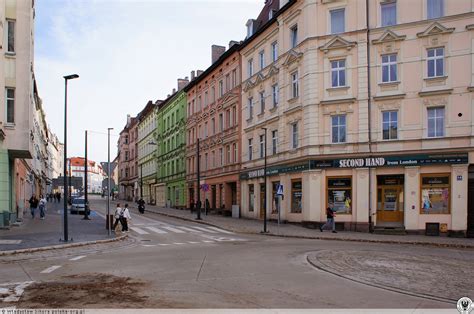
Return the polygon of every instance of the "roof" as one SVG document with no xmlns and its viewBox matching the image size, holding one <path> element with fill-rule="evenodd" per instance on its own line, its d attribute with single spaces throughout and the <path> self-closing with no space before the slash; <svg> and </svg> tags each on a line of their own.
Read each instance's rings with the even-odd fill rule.
<svg viewBox="0 0 474 314">
<path fill-rule="evenodd" d="M 84 167 L 85 162 L 85 158 L 81 157 L 73 157 L 69 158 L 72 166 L 77 166 Z M 95 161 L 88 160 L 88 163 L 90 167 L 95 167 Z"/>
<path fill-rule="evenodd" d="M 270 11 L 273 10 L 275 15 L 279 8 L 280 4 L 280 0 L 267 0 L 262 10 L 256 20 L 254 24 L 255 28 L 256 31 L 260 29 L 262 27 L 270 20 L 269 15 Z"/>
</svg>

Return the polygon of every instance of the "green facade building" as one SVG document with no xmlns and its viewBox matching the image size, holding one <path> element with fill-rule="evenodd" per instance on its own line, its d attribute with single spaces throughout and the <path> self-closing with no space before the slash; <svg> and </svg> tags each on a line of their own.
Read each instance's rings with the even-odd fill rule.
<svg viewBox="0 0 474 314">
<path fill-rule="evenodd" d="M 182 88 L 163 102 L 157 112 L 157 121 L 156 138 L 158 143 L 157 156 L 157 206 L 181 208 L 185 207 L 186 202 L 185 175 L 186 177 L 185 159 L 186 141 L 185 137 L 186 127 L 186 112 L 187 96 Z"/>
</svg>

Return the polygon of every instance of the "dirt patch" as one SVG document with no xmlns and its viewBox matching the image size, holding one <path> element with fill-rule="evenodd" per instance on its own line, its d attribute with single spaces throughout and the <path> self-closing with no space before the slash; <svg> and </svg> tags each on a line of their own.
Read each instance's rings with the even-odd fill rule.
<svg viewBox="0 0 474 314">
<path fill-rule="evenodd" d="M 142 308 L 149 307 L 148 301 L 148 297 L 142 294 L 143 289 L 148 285 L 145 282 L 127 277 L 122 277 L 106 274 L 82 274 L 78 275 L 63 276 L 61 281 L 52 281 L 39 283 L 35 283 L 26 288 L 24 293 L 16 306 L 19 308 L 85 308 L 93 306 L 95 308 Z"/>
</svg>

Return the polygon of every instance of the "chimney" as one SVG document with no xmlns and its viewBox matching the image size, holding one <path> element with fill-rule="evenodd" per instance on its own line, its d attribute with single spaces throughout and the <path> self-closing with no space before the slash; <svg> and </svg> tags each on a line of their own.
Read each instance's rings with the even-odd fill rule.
<svg viewBox="0 0 474 314">
<path fill-rule="evenodd" d="M 130 114 L 127 114 L 127 127 L 131 122 L 131 118 Z"/>
<path fill-rule="evenodd" d="M 249 19 L 246 24 L 247 28 L 247 37 L 245 38 L 249 38 L 254 34 L 255 30 L 254 27 L 256 20 L 254 19 Z"/>
<path fill-rule="evenodd" d="M 193 71 L 195 70 L 191 71 L 191 81 L 195 79 L 195 71 Z"/>
<path fill-rule="evenodd" d="M 179 79 L 177 80 L 178 84 L 178 91 L 182 90 L 189 82 L 188 77 L 183 78 L 185 79 Z"/>
<path fill-rule="evenodd" d="M 204 71 L 202 70 L 197 70 L 197 74 L 196 77 L 198 77 L 202 74 L 203 74 Z"/>
<path fill-rule="evenodd" d="M 229 49 L 233 46 L 237 44 L 239 44 L 239 42 L 237 41 L 231 40 L 229 43 Z"/>
<path fill-rule="evenodd" d="M 211 64 L 213 64 L 225 53 L 226 49 L 224 46 L 212 45 L 211 48 L 212 52 L 211 57 Z"/>
<path fill-rule="evenodd" d="M 173 88 L 172 93 L 172 94 L 176 93 L 176 88 Z"/>
</svg>

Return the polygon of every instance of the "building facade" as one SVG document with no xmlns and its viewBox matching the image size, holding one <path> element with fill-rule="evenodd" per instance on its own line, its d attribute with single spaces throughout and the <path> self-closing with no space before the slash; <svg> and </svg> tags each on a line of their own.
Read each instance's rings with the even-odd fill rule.
<svg viewBox="0 0 474 314">
<path fill-rule="evenodd" d="M 240 184 L 239 180 L 241 143 L 240 138 L 241 108 L 241 77 L 239 47 L 237 42 L 231 41 L 226 52 L 226 47 L 212 46 L 212 64 L 205 72 L 199 71 L 197 77 L 192 74 L 190 83 L 185 89 L 187 96 L 186 153 L 186 177 L 188 193 L 187 198 L 188 207 L 191 201 L 196 202 L 198 193 L 200 189 L 202 205 L 208 198 L 211 209 L 220 209 L 228 212 L 240 204 Z M 197 162 L 200 162 L 200 172 L 201 180 L 200 184 L 197 183 Z M 200 161 L 197 157 L 197 143 L 199 138 Z M 204 185 L 204 190 L 197 188 Z"/>
<path fill-rule="evenodd" d="M 243 78 L 242 102 L 245 118 L 242 125 L 243 156 L 241 177 L 242 183 L 242 214 L 248 217 L 261 217 L 265 198 L 267 214 L 275 219 L 279 209 L 282 220 L 322 224 L 326 219 L 325 209 L 330 206 L 336 210 L 338 227 L 348 230 L 365 231 L 372 227 L 378 229 L 397 228 L 411 232 L 424 232 L 431 228 L 454 234 L 465 234 L 474 231 L 474 212 L 472 196 L 473 128 L 472 104 L 474 55 L 473 6 L 472 1 L 369 1 L 367 20 L 365 1 L 280 1 L 280 7 L 268 23 L 244 42 L 241 49 Z M 268 166 L 266 173 L 263 168 L 266 147 Z M 283 198 L 276 195 L 281 184 Z"/>
<path fill-rule="evenodd" d="M 31 131 L 33 127 L 33 111 L 35 107 L 33 94 L 34 78 L 33 70 L 34 62 L 34 4 L 32 0 L 22 1 L 9 1 L 1 0 L 0 5 L 0 26 L 2 42 L 0 46 L 1 59 L 0 66 L 0 96 L 2 100 L 0 107 L 0 227 L 7 225 L 21 217 L 21 208 L 25 198 L 30 196 L 26 188 L 31 177 L 25 166 L 20 170 L 20 163 L 16 163 L 20 159 L 31 159 L 34 151 Z M 22 180 L 25 190 L 17 192 L 16 189 L 21 186 Z"/>
<path fill-rule="evenodd" d="M 156 196 L 154 186 L 156 183 L 156 177 L 157 169 L 156 154 L 157 146 L 155 141 L 156 121 L 156 107 L 160 105 L 161 101 L 156 101 L 155 103 L 150 100 L 137 117 L 138 121 L 138 173 L 139 197 L 141 197 L 149 204 L 156 204 Z"/>
<path fill-rule="evenodd" d="M 106 176 L 106 172 L 103 168 L 102 165 L 94 161 L 88 160 L 88 177 L 88 193 L 99 194 L 103 192 L 102 184 L 104 179 Z M 71 173 L 72 177 L 81 178 L 82 183 L 82 187 L 84 187 L 85 167 L 85 159 L 81 157 L 72 157 L 67 160 L 70 164 Z"/>
<path fill-rule="evenodd" d="M 172 94 L 157 108 L 157 129 L 156 138 L 158 146 L 157 155 L 157 162 L 158 166 L 156 191 L 157 199 L 156 206 L 166 207 L 186 208 L 186 165 L 185 161 L 186 143 L 186 116 L 187 96 L 183 89 L 189 82 L 187 78 L 183 79 L 178 79 L 178 91 L 174 90 Z"/>
</svg>

